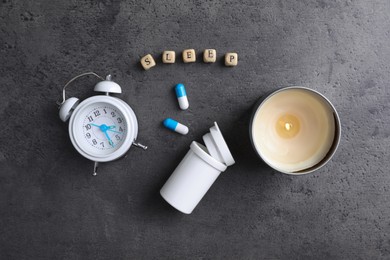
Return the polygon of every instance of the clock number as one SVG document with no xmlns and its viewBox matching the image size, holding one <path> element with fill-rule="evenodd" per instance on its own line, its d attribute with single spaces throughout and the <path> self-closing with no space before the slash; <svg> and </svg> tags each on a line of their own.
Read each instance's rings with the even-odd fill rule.
<svg viewBox="0 0 390 260">
<path fill-rule="evenodd" d="M 122 119 L 118 117 L 117 119 L 118 123 L 122 123 Z"/>
<path fill-rule="evenodd" d="M 120 132 L 123 132 L 123 130 L 121 126 L 119 129 Z"/>
<path fill-rule="evenodd" d="M 116 140 L 120 140 L 120 136 L 119 135 L 115 135 Z"/>
<path fill-rule="evenodd" d="M 97 143 L 96 139 L 93 139 L 92 142 L 95 146 Z"/>
<path fill-rule="evenodd" d="M 94 112 L 95 117 L 101 116 L 100 115 L 100 111 L 98 110 Z"/>
<path fill-rule="evenodd" d="M 112 117 L 116 117 L 116 116 L 115 112 L 111 112 Z"/>
<path fill-rule="evenodd" d="M 84 127 L 86 127 L 86 131 L 87 130 L 91 129 L 91 125 L 89 124 L 88 124 Z"/>
<path fill-rule="evenodd" d="M 107 113 L 106 109 L 103 109 L 104 113 L 107 114 Z"/>
<path fill-rule="evenodd" d="M 104 149 L 104 142 L 101 142 L 100 144 Z"/>
<path fill-rule="evenodd" d="M 87 133 L 86 136 L 87 138 L 91 138 L 91 134 L 89 133 Z"/>
<path fill-rule="evenodd" d="M 89 122 L 93 122 L 93 117 L 92 116 L 88 116 L 88 118 Z"/>
</svg>

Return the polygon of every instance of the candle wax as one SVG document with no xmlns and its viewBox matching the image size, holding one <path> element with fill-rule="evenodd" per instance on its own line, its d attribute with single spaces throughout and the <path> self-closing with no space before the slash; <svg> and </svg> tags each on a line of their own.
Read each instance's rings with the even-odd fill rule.
<svg viewBox="0 0 390 260">
<path fill-rule="evenodd" d="M 332 145 L 335 133 L 335 125 L 332 108 L 322 96 L 311 91 L 303 89 L 287 89 L 276 93 L 264 101 L 255 114 L 252 126 L 252 133 L 253 139 L 256 149 L 264 160 L 273 167 L 282 171 L 291 173 L 309 168 L 317 164 L 325 157 Z"/>
</svg>

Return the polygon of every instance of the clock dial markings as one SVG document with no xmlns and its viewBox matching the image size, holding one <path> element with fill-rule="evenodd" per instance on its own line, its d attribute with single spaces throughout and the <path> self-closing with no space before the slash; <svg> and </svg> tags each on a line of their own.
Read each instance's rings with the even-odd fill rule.
<svg viewBox="0 0 390 260">
<path fill-rule="evenodd" d="M 84 136 L 87 142 L 93 147 L 100 150 L 104 150 L 116 148 L 123 140 L 122 136 L 118 136 L 125 133 L 126 129 L 126 125 L 121 112 L 114 107 L 108 106 L 101 106 L 93 109 L 88 113 L 86 114 L 83 125 L 84 132 Z M 119 129 L 119 131 L 113 130 L 114 129 Z"/>
</svg>

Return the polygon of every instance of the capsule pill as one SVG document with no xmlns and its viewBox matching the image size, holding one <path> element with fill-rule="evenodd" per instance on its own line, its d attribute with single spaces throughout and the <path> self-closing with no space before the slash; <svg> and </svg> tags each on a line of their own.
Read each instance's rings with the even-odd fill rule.
<svg viewBox="0 0 390 260">
<path fill-rule="evenodd" d="M 166 118 L 163 122 L 164 126 L 169 129 L 175 132 L 179 133 L 183 135 L 186 135 L 189 131 L 188 127 L 170 118 Z"/>
<path fill-rule="evenodd" d="M 175 86 L 175 90 L 177 98 L 179 105 L 179 107 L 183 110 L 184 110 L 188 109 L 189 105 L 188 99 L 187 96 L 185 86 L 182 84 L 180 83 Z"/>
</svg>

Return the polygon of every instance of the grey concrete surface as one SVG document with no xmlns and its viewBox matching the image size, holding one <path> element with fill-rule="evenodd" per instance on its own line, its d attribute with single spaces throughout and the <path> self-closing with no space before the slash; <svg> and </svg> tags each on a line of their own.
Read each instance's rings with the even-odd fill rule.
<svg viewBox="0 0 390 260">
<path fill-rule="evenodd" d="M 389 157 L 390 135 L 390 1 L 384 0 L 225 1 L 29 1 L 1 0 L 0 8 L 0 259 L 7 259 L 328 259 L 390 259 L 390 162 Z M 327 166 L 312 174 L 296 177 L 280 174 L 270 169 L 257 158 L 249 143 L 248 128 L 251 107 L 259 97 L 279 86 L 302 85 L 320 91 L 332 101 L 340 114 L 343 127 L 341 144 L 335 156 Z M 127 158 L 101 166 L 99 176 L 91 176 L 92 164 L 77 153 L 70 142 L 66 125 L 59 120 L 55 101 L 60 98 L 62 85 L 76 74 L 91 70 L 101 74 L 111 73 L 124 90 L 122 97 L 136 112 L 140 124 L 139 140 L 151 147 L 147 152 L 132 147 Z M 186 152 L 192 140 L 199 140 L 214 121 L 218 122 L 238 163 L 222 174 L 191 216 L 180 214 L 159 197 L 159 190 Z M 216 48 L 218 56 L 218 64 L 185 64 L 181 61 L 171 65 L 161 64 L 162 50 L 175 50 L 178 54 L 185 48 L 203 49 Z M 186 84 L 191 108 L 185 112 L 179 111 L 172 89 L 178 81 Z M 191 127 L 188 136 L 179 136 L 163 128 L 161 122 L 168 116 L 176 118 Z M 94 78 L 86 78 L 71 86 L 68 95 L 86 98 L 93 94 Z M 139 66 L 139 58 L 147 52 L 158 58 L 156 67 L 146 72 Z M 239 65 L 233 69 L 224 67 L 222 61 L 223 53 L 235 50 L 239 55 Z"/>
</svg>

